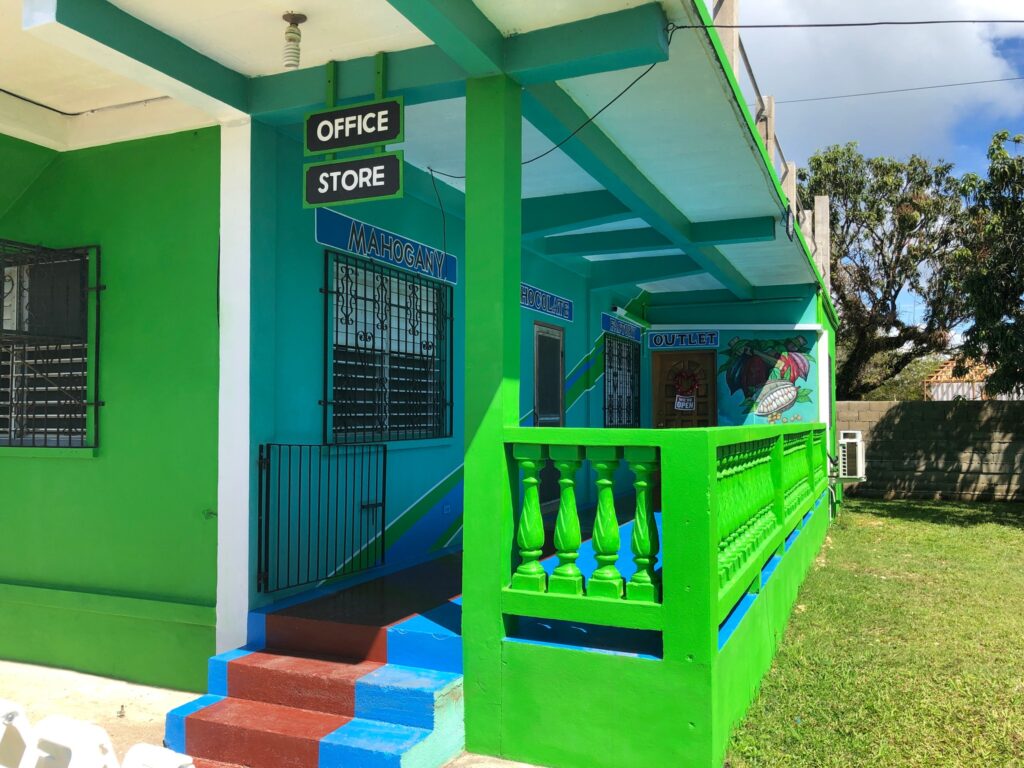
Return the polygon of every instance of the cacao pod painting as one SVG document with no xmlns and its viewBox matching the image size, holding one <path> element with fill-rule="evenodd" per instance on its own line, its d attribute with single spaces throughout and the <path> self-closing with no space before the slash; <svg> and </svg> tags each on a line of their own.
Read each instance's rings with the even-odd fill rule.
<svg viewBox="0 0 1024 768">
<path fill-rule="evenodd" d="M 808 381 L 811 365 L 814 361 L 809 343 L 804 335 L 780 339 L 747 339 L 733 338 L 722 355 L 725 359 L 718 372 L 723 375 L 731 394 L 741 393 L 743 397 L 740 407 L 745 412 L 770 419 L 800 403 L 810 403 L 812 390 L 798 385 L 802 381 Z"/>
</svg>

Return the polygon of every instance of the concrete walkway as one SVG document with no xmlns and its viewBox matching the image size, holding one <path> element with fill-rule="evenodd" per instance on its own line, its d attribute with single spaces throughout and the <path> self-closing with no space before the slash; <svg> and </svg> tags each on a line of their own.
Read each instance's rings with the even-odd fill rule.
<svg viewBox="0 0 1024 768">
<path fill-rule="evenodd" d="M 196 694 L 149 687 L 66 670 L 0 661 L 0 699 L 12 700 L 24 707 L 31 722 L 35 723 L 49 715 L 59 714 L 100 725 L 109 733 L 119 758 L 123 758 L 128 749 L 136 743 L 162 744 L 165 716 L 168 711 L 195 698 Z M 448 768 L 532 768 L 525 764 L 466 754 L 449 764 Z"/>
</svg>

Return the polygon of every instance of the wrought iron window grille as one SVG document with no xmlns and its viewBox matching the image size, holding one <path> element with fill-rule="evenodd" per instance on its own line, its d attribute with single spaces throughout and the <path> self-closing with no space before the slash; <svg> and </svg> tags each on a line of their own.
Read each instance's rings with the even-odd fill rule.
<svg viewBox="0 0 1024 768">
<path fill-rule="evenodd" d="M 94 447 L 98 443 L 100 402 L 98 392 L 100 294 L 104 287 L 100 283 L 100 249 L 95 246 L 55 249 L 0 239 L 0 276 L 2 280 L 2 321 L 0 325 L 0 447 L 72 448 Z"/>
<path fill-rule="evenodd" d="M 609 334 L 605 334 L 604 363 L 604 427 L 640 427 L 640 390 L 641 344 Z"/>
<path fill-rule="evenodd" d="M 329 443 L 360 443 L 449 437 L 452 433 L 452 377 L 453 291 L 450 285 L 349 254 L 327 251 L 325 275 L 325 335 L 329 346 L 324 399 L 324 442 Z"/>
</svg>

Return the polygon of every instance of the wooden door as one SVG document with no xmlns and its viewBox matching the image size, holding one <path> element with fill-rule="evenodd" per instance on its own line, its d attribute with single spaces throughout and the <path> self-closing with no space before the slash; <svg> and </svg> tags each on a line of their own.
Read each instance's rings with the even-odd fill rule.
<svg viewBox="0 0 1024 768">
<path fill-rule="evenodd" d="M 716 381 L 717 377 L 715 351 L 703 352 L 672 352 L 652 353 L 653 423 L 656 428 L 707 427 L 717 425 Z"/>
</svg>

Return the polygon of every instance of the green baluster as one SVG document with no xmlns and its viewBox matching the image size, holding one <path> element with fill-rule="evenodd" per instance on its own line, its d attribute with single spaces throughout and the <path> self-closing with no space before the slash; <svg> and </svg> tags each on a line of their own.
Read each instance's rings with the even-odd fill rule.
<svg viewBox="0 0 1024 768">
<path fill-rule="evenodd" d="M 636 509 L 631 544 L 636 570 L 626 588 L 627 599 L 650 602 L 659 602 L 660 592 L 654 569 L 660 545 L 654 511 L 650 506 L 649 478 L 656 461 L 656 449 L 652 447 L 625 448 L 625 457 L 630 469 L 633 473 L 636 502 Z"/>
<path fill-rule="evenodd" d="M 546 588 L 546 573 L 539 561 L 541 556 L 545 539 L 539 492 L 539 473 L 546 460 L 546 450 L 544 446 L 529 444 L 514 444 L 513 455 L 523 473 L 523 502 L 516 539 L 521 561 L 512 577 L 512 588 L 532 592 L 544 592 Z"/>
<path fill-rule="evenodd" d="M 614 447 L 587 447 L 586 457 L 590 459 L 597 474 L 597 507 L 592 542 L 598 566 L 592 575 L 587 586 L 587 594 L 591 596 L 614 598 L 621 598 L 623 594 L 623 579 L 616 566 L 619 554 L 620 536 L 614 501 L 613 476 L 621 457 L 621 449 Z"/>
<path fill-rule="evenodd" d="M 552 593 L 575 595 L 582 595 L 584 591 L 584 581 L 582 573 L 576 564 L 581 543 L 581 534 L 576 502 L 575 485 L 575 476 L 583 459 L 583 449 L 577 446 L 550 446 L 550 456 L 559 472 L 560 500 L 554 538 L 554 542 L 559 562 L 549 579 L 548 591 Z"/>
</svg>

